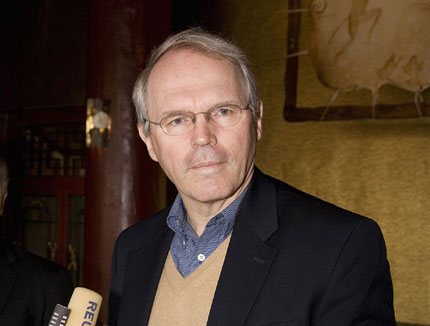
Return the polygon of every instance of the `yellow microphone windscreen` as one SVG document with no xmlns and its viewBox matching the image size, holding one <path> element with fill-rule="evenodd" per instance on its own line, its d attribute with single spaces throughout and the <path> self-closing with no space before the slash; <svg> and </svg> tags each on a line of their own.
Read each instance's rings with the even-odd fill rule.
<svg viewBox="0 0 430 326">
<path fill-rule="evenodd" d="M 70 310 L 70 314 L 67 321 L 66 326 L 95 326 L 97 322 L 97 319 L 102 301 L 102 296 L 94 291 L 81 287 L 77 287 L 74 291 L 70 300 L 68 307 Z"/>
</svg>

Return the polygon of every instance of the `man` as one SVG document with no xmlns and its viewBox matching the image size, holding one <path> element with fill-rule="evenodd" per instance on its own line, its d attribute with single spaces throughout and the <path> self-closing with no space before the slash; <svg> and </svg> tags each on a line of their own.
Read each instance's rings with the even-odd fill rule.
<svg viewBox="0 0 430 326">
<path fill-rule="evenodd" d="M 0 325 L 17 326 L 47 326 L 56 304 L 60 304 L 67 305 L 73 290 L 73 285 L 68 271 L 60 266 L 48 260 L 30 253 L 19 247 L 13 245 L 0 238 Z M 0 157 L 0 216 L 3 211 L 4 203 L 7 196 L 7 188 L 9 179 L 7 166 L 5 160 Z"/>
<path fill-rule="evenodd" d="M 137 79 L 133 97 L 137 109 L 139 134 L 145 143 L 151 158 L 159 163 L 179 192 L 173 205 L 124 231 L 117 240 L 113 255 L 109 315 L 109 325 L 185 325 L 220 325 L 302 325 L 332 326 L 337 325 L 394 325 L 392 284 L 382 234 L 375 222 L 324 202 L 265 175 L 254 167 L 257 141 L 261 138 L 263 108 L 246 58 L 240 49 L 219 37 L 192 28 L 171 37 L 152 53 L 147 67 Z"/>
</svg>

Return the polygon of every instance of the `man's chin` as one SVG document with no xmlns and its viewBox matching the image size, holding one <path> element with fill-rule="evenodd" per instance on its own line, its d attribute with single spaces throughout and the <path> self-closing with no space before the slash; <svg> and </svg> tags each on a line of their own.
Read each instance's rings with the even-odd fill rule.
<svg viewBox="0 0 430 326">
<path fill-rule="evenodd" d="M 209 194 L 199 194 L 193 198 L 198 202 L 201 203 L 209 204 L 228 199 L 228 194 L 218 193 L 213 193 Z"/>
<path fill-rule="evenodd" d="M 198 189 L 193 189 L 191 192 L 191 197 L 195 200 L 202 203 L 209 203 L 227 199 L 232 195 L 231 186 L 223 184 L 220 180 L 218 183 L 206 182 L 195 183 L 199 185 Z"/>
</svg>

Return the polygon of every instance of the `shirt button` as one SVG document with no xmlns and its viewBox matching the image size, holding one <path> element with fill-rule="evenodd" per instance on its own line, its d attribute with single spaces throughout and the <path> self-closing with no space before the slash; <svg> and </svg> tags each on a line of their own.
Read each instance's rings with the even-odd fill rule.
<svg viewBox="0 0 430 326">
<path fill-rule="evenodd" d="M 197 259 L 201 262 L 203 262 L 205 259 L 206 258 L 204 254 L 199 254 L 197 257 Z"/>
</svg>

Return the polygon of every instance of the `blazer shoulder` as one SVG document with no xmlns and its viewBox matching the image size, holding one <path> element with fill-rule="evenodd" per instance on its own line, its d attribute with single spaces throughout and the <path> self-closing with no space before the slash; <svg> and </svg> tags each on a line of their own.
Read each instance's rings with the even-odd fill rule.
<svg viewBox="0 0 430 326">
<path fill-rule="evenodd" d="M 73 291 L 73 285 L 69 271 L 62 266 L 47 259 L 36 255 L 24 249 L 1 240 L 1 252 L 0 259 L 6 267 L 2 271 L 6 273 L 1 277 L 7 277 L 5 281 L 9 280 L 10 284 L 1 295 L 0 301 L 7 296 L 7 300 L 2 308 L 0 325 L 5 320 L 13 320 L 12 324 L 16 324 L 23 325 L 31 321 L 30 325 L 47 325 L 49 321 L 51 314 L 56 304 L 67 305 Z M 8 261 L 4 261 L 4 257 L 8 257 Z"/>
<path fill-rule="evenodd" d="M 121 247 L 127 251 L 142 247 L 148 241 L 153 237 L 158 235 L 165 231 L 167 227 L 166 220 L 167 215 L 171 207 L 168 207 L 151 216 L 127 228 L 120 233 L 116 241 L 116 245 Z"/>
<path fill-rule="evenodd" d="M 285 223 L 293 225 L 307 226 L 313 230 L 321 229 L 320 231 L 326 230 L 329 234 L 332 231 L 345 231 L 350 232 L 361 224 L 365 224 L 360 226 L 370 230 L 372 234 L 380 233 L 380 229 L 376 222 L 369 218 L 340 207 L 304 192 L 282 181 L 266 176 L 269 182 L 273 184 L 276 190 L 276 195 L 278 216 L 280 224 Z"/>
<path fill-rule="evenodd" d="M 22 248 L 3 241 L 1 242 L 2 258 L 8 257 L 8 262 L 3 261 L 2 264 L 4 264 L 11 270 L 18 274 L 20 278 L 26 284 L 28 291 L 41 291 L 41 293 L 47 293 L 48 298 L 53 298 L 60 300 L 56 303 L 66 304 L 72 293 L 73 289 L 73 283 L 69 271 L 61 265 L 32 253 Z"/>
<path fill-rule="evenodd" d="M 15 271 L 21 274 L 26 274 L 33 273 L 39 275 L 46 276 L 44 277 L 49 278 L 64 270 L 64 267 L 56 263 L 45 258 L 39 256 L 28 251 L 23 248 L 13 245 L 2 240 L 2 257 L 8 257 L 8 262 L 5 262 L 14 268 Z"/>
</svg>

